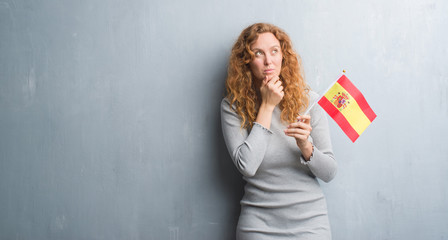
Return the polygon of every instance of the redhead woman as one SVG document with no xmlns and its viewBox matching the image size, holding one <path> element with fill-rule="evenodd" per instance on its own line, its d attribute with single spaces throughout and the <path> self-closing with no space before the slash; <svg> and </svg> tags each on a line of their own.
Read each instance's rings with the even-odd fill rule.
<svg viewBox="0 0 448 240">
<path fill-rule="evenodd" d="M 238 222 L 236 236 L 237 240 L 332 239 L 325 198 L 317 178 L 329 183 L 334 177 L 338 168 L 332 150 L 326 113 L 318 106 L 312 108 L 309 115 L 302 115 L 309 107 L 309 103 L 317 100 L 318 95 L 310 90 L 303 77 L 301 64 L 288 35 L 281 29 L 271 24 L 257 23 L 243 30 L 233 47 L 230 57 L 226 82 L 227 95 L 221 102 L 221 119 L 223 133 L 228 150 L 235 165 L 246 182 L 244 195 L 241 201 L 241 211 Z"/>
</svg>

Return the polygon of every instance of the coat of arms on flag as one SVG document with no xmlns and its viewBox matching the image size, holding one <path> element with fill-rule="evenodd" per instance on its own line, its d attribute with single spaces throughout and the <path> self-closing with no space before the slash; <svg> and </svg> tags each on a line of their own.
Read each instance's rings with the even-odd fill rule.
<svg viewBox="0 0 448 240">
<path fill-rule="evenodd" d="M 317 102 L 336 122 L 351 140 L 354 142 L 376 117 L 376 115 L 370 107 L 362 94 L 345 75 L 342 75 Z"/>
<path fill-rule="evenodd" d="M 333 98 L 331 101 L 335 106 L 340 111 L 346 108 L 349 103 L 349 101 L 350 97 L 349 97 L 348 93 L 344 92 L 338 92 Z"/>
</svg>

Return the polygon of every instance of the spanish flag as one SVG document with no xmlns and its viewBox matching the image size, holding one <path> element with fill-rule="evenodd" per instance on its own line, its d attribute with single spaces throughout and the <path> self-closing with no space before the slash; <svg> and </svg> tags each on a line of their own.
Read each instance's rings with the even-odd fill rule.
<svg viewBox="0 0 448 240">
<path fill-rule="evenodd" d="M 342 75 L 329 89 L 321 98 L 318 103 L 336 122 L 350 139 L 354 143 L 357 139 L 376 117 L 376 115 L 370 107 L 362 94 L 345 75 Z"/>
</svg>

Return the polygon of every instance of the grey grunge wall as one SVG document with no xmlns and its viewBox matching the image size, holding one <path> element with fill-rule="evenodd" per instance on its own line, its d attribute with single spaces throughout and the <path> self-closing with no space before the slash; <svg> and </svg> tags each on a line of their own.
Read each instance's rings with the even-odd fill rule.
<svg viewBox="0 0 448 240">
<path fill-rule="evenodd" d="M 352 143 L 331 119 L 330 126 L 334 150 L 339 166 L 339 173 L 331 183 L 322 183 L 327 200 L 334 239 L 448 239 L 448 150 L 447 146 L 448 122 L 448 3 L 442 0 L 408 1 L 333 1 L 286 0 L 210 1 L 149 0 L 109 1 L 1 0 L 0 5 L 0 239 L 77 239 L 224 240 L 233 239 L 244 184 L 225 147 L 220 127 L 219 104 L 223 96 L 227 64 L 230 48 L 243 28 L 255 22 L 270 22 L 288 31 L 302 59 L 308 84 L 320 93 L 346 69 L 347 75 L 362 92 L 378 116 L 356 142 Z"/>
</svg>

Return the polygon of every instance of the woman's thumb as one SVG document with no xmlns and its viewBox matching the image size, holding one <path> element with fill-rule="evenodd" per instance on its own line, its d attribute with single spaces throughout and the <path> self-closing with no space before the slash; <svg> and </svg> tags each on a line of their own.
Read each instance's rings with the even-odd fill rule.
<svg viewBox="0 0 448 240">
<path fill-rule="evenodd" d="M 268 75 L 266 75 L 263 81 L 263 85 L 267 85 L 267 83 L 268 83 L 270 79 L 269 79 Z"/>
</svg>

